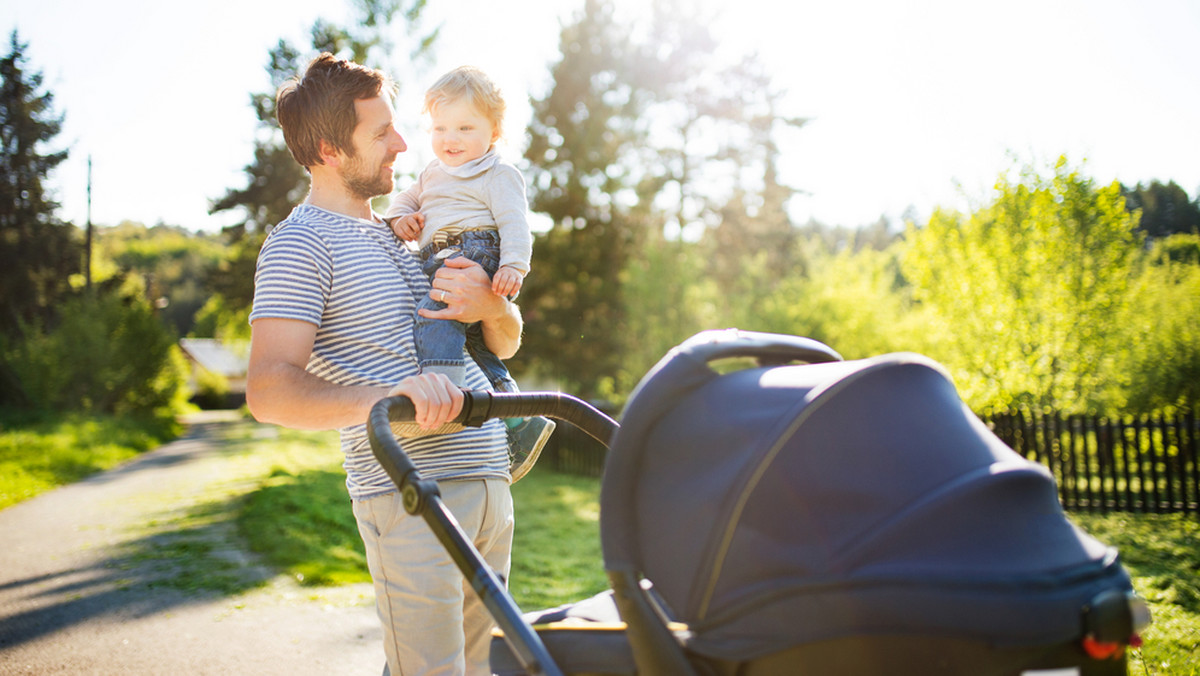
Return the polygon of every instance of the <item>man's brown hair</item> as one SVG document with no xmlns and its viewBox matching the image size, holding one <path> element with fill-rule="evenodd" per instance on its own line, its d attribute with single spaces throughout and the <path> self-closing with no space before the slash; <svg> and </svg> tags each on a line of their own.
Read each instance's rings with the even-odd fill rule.
<svg viewBox="0 0 1200 676">
<path fill-rule="evenodd" d="M 276 114 L 287 145 L 296 161 L 306 168 L 324 163 L 320 157 L 320 141 L 324 140 L 351 158 L 355 155 L 352 136 L 358 121 L 354 105 L 355 100 L 368 99 L 384 93 L 389 96 L 394 95 L 394 86 L 382 72 L 336 57 L 329 53 L 322 53 L 311 62 L 302 77 L 293 78 L 279 88 L 276 98 Z"/>
</svg>

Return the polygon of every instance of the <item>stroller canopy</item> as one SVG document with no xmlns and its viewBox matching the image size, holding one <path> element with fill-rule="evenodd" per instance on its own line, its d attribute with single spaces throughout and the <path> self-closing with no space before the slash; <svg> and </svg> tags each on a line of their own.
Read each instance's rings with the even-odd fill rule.
<svg viewBox="0 0 1200 676">
<path fill-rule="evenodd" d="M 1016 646 L 1069 640 L 1080 635 L 1082 607 L 1103 590 L 1132 588 L 1114 552 L 1074 527 L 1063 514 L 1050 473 L 1006 447 L 964 406 L 944 369 L 921 355 L 899 354 L 859 361 L 767 366 L 717 374 L 689 343 L 677 347 L 647 375 L 628 402 L 608 460 L 601 495 L 601 535 L 606 569 L 636 571 L 651 582 L 672 613 L 692 630 L 691 651 L 723 659 L 748 659 L 804 643 L 853 635 L 952 636 Z"/>
</svg>

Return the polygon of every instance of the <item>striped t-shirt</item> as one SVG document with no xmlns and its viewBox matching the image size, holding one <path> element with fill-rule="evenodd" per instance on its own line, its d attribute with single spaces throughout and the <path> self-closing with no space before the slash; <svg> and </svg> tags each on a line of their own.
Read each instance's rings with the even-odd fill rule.
<svg viewBox="0 0 1200 676">
<path fill-rule="evenodd" d="M 305 204 L 299 206 L 268 235 L 258 257 L 251 322 L 261 318 L 285 318 L 311 322 L 318 327 L 306 371 L 338 385 L 389 387 L 418 372 L 413 333 L 415 306 L 431 289 L 412 253 L 396 238 L 386 224 L 357 219 Z M 509 476 L 503 423 L 494 419 L 478 429 L 470 428 L 454 434 L 402 440 L 402 447 L 425 478 L 440 480 Z M 340 430 L 349 495 L 355 499 L 369 498 L 396 490 L 394 483 L 375 459 L 368 442 L 365 422 Z M 486 378 L 465 352 L 468 389 L 490 389 Z"/>
</svg>

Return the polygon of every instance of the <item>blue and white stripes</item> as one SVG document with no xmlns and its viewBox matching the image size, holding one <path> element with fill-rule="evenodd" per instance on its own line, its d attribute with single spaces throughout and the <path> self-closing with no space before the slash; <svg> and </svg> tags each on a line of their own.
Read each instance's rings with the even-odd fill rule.
<svg viewBox="0 0 1200 676">
<path fill-rule="evenodd" d="M 418 371 L 412 335 L 416 303 L 429 291 L 429 283 L 409 250 L 396 238 L 386 224 L 355 219 L 308 205 L 300 205 L 270 233 L 259 255 L 255 280 L 255 296 L 250 322 L 263 317 L 297 319 L 318 325 L 314 347 L 306 370 L 336 384 L 389 387 Z M 503 425 L 493 420 L 480 429 L 468 429 L 456 434 L 403 441 L 404 448 L 423 475 L 436 480 L 508 476 Z M 350 496 L 356 499 L 373 497 L 396 489 L 371 452 L 367 441 L 365 423 L 340 430 Z M 488 389 L 487 379 L 466 354 L 468 386 L 474 389 Z"/>
</svg>

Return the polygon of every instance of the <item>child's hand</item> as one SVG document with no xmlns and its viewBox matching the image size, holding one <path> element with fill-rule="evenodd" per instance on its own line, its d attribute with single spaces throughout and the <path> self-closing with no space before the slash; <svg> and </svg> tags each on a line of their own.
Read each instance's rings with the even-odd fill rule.
<svg viewBox="0 0 1200 676">
<path fill-rule="evenodd" d="M 523 281 L 523 274 L 509 266 L 501 266 L 493 277 L 492 286 L 494 293 L 507 298 L 511 298 L 517 295 L 521 288 Z"/>
<path fill-rule="evenodd" d="M 420 212 L 416 212 L 402 217 L 397 217 L 391 221 L 391 226 L 393 231 L 397 237 L 405 241 L 413 241 L 418 240 L 423 229 L 424 225 L 424 215 Z"/>
</svg>

